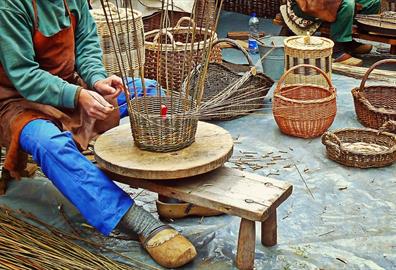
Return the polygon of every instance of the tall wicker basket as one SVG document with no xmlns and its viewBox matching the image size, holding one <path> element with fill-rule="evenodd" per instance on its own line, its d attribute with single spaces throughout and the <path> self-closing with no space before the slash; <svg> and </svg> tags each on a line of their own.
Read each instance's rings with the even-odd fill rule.
<svg viewBox="0 0 396 270">
<path fill-rule="evenodd" d="M 106 11 L 107 15 L 112 14 L 113 20 L 109 27 L 107 24 L 105 15 L 103 9 L 94 9 L 90 11 L 95 20 L 102 50 L 103 52 L 103 63 L 107 72 L 110 74 L 120 74 L 119 63 L 122 65 L 122 69 L 128 69 L 128 76 L 138 76 L 138 70 L 139 66 L 138 59 L 138 53 L 140 54 L 143 64 L 145 59 L 144 40 L 144 32 L 142 14 L 138 11 L 129 9 L 121 8 L 118 10 L 114 4 L 109 2 Z M 119 42 L 119 46 L 115 47 L 112 43 L 112 35 L 117 32 Z M 117 62 L 117 57 L 122 53 L 122 59 L 119 57 Z M 135 32 L 137 37 L 135 40 Z"/>
<path fill-rule="evenodd" d="M 280 79 L 274 93 L 273 102 L 273 113 L 276 122 L 283 133 L 293 136 L 305 138 L 313 138 L 321 135 L 330 127 L 334 120 L 336 113 L 336 93 L 331 81 L 323 71 L 315 66 L 302 64 L 294 67 L 287 71 Z M 326 79 L 328 86 L 326 87 L 309 84 L 295 84 L 284 86 L 283 84 L 287 76 L 296 70 L 301 70 L 301 68 L 306 69 L 313 69 L 320 73 Z"/>
<path fill-rule="evenodd" d="M 331 79 L 332 75 L 332 53 L 334 42 L 329 39 L 321 37 L 299 36 L 293 36 L 284 40 L 285 64 L 285 72 L 295 66 L 302 64 L 309 64 L 317 67 L 326 73 L 327 77 Z M 296 70 L 286 78 L 286 84 L 290 84 L 301 83 L 321 85 L 326 87 L 328 84 L 326 78 L 316 71 L 312 69 L 303 69 L 299 70 Z"/>
<path fill-rule="evenodd" d="M 372 71 L 379 66 L 385 64 L 396 64 L 396 59 L 386 59 L 377 62 L 368 69 L 361 83 L 360 87 L 352 89 L 352 91 L 357 117 L 360 123 L 369 128 L 378 129 L 386 122 L 390 120 L 396 121 L 396 86 L 365 86 L 368 78 Z"/>
<path fill-rule="evenodd" d="M 146 61 L 145 66 L 145 77 L 158 81 L 162 87 L 170 91 L 179 91 L 183 81 L 191 72 L 196 65 L 203 57 L 202 53 L 217 39 L 216 33 L 202 28 L 196 27 L 194 22 L 188 17 L 182 17 L 174 28 L 161 29 L 151 31 L 145 34 Z M 193 31 L 196 31 L 194 43 L 190 41 L 186 43 L 186 38 L 192 36 Z M 192 26 L 184 27 L 180 26 L 183 21 L 190 21 Z M 187 58 L 192 50 L 194 53 L 190 60 Z M 204 34 L 207 30 L 208 35 Z M 160 45 L 159 38 L 162 41 Z"/>
</svg>

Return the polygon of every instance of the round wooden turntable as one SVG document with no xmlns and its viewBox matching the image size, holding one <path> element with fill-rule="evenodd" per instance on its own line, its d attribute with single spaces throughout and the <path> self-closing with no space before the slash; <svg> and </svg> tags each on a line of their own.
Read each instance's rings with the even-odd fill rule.
<svg viewBox="0 0 396 270">
<path fill-rule="evenodd" d="M 160 180 L 178 179 L 202 174 L 213 170 L 221 166 L 231 157 L 233 149 L 233 140 L 230 134 L 224 129 L 216 125 L 203 122 L 199 122 L 196 135 L 195 142 L 190 146 L 175 152 L 161 153 L 147 151 L 139 149 L 134 143 L 129 124 L 119 126 L 108 131 L 101 135 L 97 140 L 94 147 L 95 158 L 100 167 L 113 173 L 124 176 L 141 179 Z"/>
</svg>

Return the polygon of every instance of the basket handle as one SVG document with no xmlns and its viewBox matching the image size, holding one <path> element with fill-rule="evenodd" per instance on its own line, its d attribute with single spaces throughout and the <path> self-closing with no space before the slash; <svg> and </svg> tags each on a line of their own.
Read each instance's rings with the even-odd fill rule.
<svg viewBox="0 0 396 270">
<path fill-rule="evenodd" d="M 291 68 L 284 73 L 279 80 L 277 86 L 275 90 L 275 93 L 279 93 L 281 87 L 285 79 L 288 74 L 296 69 L 303 67 L 307 68 L 311 68 L 314 69 L 323 76 L 326 80 L 329 86 L 329 90 L 333 91 L 331 92 L 335 91 L 335 89 L 331 81 L 325 72 L 323 71 L 319 68 L 313 65 L 305 64 L 301 64 Z"/>
<path fill-rule="evenodd" d="M 158 40 L 160 36 L 165 35 L 170 39 L 171 43 L 174 48 L 176 47 L 176 44 L 173 36 L 172 33 L 171 33 L 166 29 L 162 29 L 159 31 L 158 32 L 153 39 L 153 43 L 156 44 L 158 43 Z"/>
<path fill-rule="evenodd" d="M 178 21 L 175 27 L 175 29 L 179 29 L 180 28 L 182 23 L 185 21 L 189 22 L 189 24 L 191 24 L 193 28 L 196 28 L 196 24 L 194 20 L 192 18 L 188 17 L 181 17 Z"/>
<path fill-rule="evenodd" d="M 330 146 L 336 149 L 337 151 L 337 152 L 341 153 L 342 148 L 340 138 L 339 140 L 338 136 L 333 133 L 329 132 L 325 132 L 322 137 L 322 144 L 327 145 L 325 146 Z"/>
<path fill-rule="evenodd" d="M 250 67 L 254 67 L 255 66 L 252 59 L 246 50 L 238 43 L 235 40 L 227 38 L 217 39 L 212 45 L 212 49 L 213 48 L 221 43 L 227 43 L 231 45 L 235 48 L 240 50 L 245 56 L 247 60 Z"/>
<path fill-rule="evenodd" d="M 373 64 L 367 71 L 364 76 L 360 85 L 360 90 L 362 91 L 364 88 L 367 80 L 372 71 L 379 66 L 389 63 L 396 64 L 396 59 L 383 59 L 385 60 L 381 60 Z"/>
<path fill-rule="evenodd" d="M 392 120 L 390 120 L 386 122 L 378 129 L 378 133 L 386 132 L 387 131 L 392 132 L 396 131 L 396 121 Z"/>
</svg>

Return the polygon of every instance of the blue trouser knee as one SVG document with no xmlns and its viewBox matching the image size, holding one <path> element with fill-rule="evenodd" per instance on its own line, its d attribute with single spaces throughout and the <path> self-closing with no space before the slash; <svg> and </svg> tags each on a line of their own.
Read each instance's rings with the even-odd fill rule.
<svg viewBox="0 0 396 270">
<path fill-rule="evenodd" d="M 70 132 L 63 132 L 51 122 L 46 120 L 34 120 L 24 127 L 20 136 L 20 145 L 24 151 L 32 155 L 33 159 L 38 163 L 44 173 L 64 196 L 73 203 L 91 225 L 92 225 L 105 235 L 107 235 L 114 229 L 121 219 L 132 205 L 133 201 L 128 194 L 120 188 L 99 169 L 83 155 L 79 152 Z"/>
</svg>

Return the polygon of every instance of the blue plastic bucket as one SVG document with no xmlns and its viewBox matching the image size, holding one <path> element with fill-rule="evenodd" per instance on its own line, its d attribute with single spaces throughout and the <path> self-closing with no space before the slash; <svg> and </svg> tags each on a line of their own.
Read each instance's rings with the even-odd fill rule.
<svg viewBox="0 0 396 270">
<path fill-rule="evenodd" d="M 272 49 L 272 51 L 262 60 L 262 64 L 263 72 L 268 76 L 274 80 L 278 80 L 284 72 L 284 40 L 288 37 L 278 36 L 268 36 L 260 39 L 259 46 L 260 57 L 262 57 L 268 52 Z"/>
</svg>

